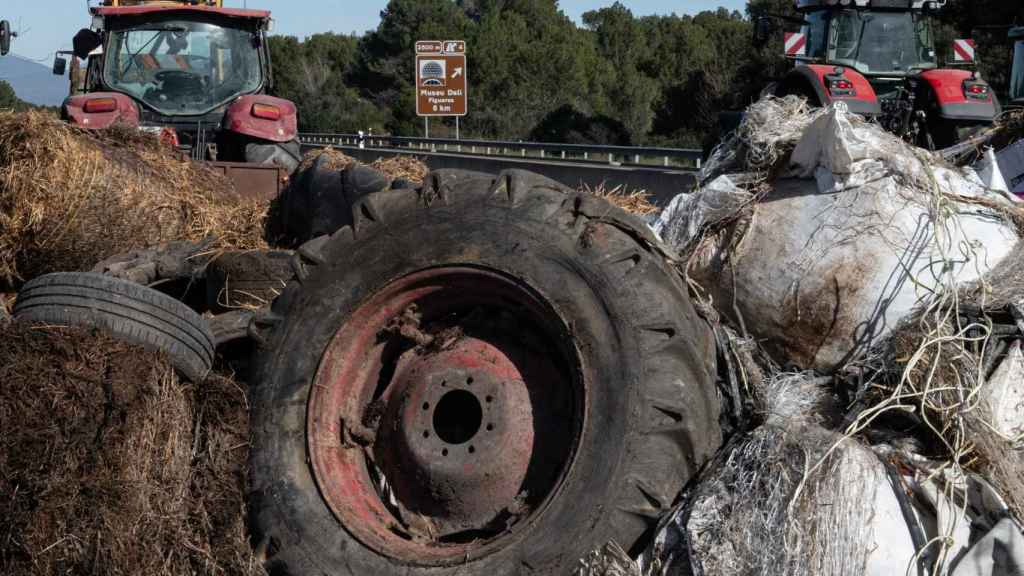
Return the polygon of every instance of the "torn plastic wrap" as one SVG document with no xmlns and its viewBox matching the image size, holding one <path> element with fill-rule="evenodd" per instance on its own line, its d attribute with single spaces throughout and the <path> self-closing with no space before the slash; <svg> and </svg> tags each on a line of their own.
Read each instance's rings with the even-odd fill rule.
<svg viewBox="0 0 1024 576">
<path fill-rule="evenodd" d="M 687 230 L 678 237 L 662 232 L 666 240 L 686 256 L 694 245 L 694 222 L 707 222 L 709 213 L 725 225 L 715 230 L 707 229 L 688 266 L 690 275 L 709 294 L 722 314 L 744 324 L 781 363 L 828 372 L 850 361 L 886 337 L 895 325 L 935 292 L 979 280 L 1003 261 L 1019 241 L 1016 226 L 1005 212 L 1011 201 L 986 189 L 976 175 L 944 166 L 936 157 L 912 147 L 838 106 L 816 114 L 792 151 L 785 178 L 771 181 L 749 213 L 730 220 L 718 208 L 738 204 L 733 176 L 721 176 L 665 212 L 659 222 L 662 230 Z"/>
<path fill-rule="evenodd" d="M 903 574 L 916 550 L 884 466 L 867 446 L 823 428 L 835 408 L 811 376 L 797 375 L 775 380 L 765 392 L 764 408 L 769 410 L 765 424 L 727 446 L 684 499 L 683 503 L 663 522 L 642 560 L 645 576 L 780 576 L 865 576 Z"/>
<path fill-rule="evenodd" d="M 1000 150 L 996 155 L 999 168 L 1002 175 L 1010 191 L 1023 198 L 1024 198 L 1024 140 L 1020 140 Z"/>
<path fill-rule="evenodd" d="M 988 381 L 984 389 L 985 399 L 992 412 L 991 425 L 994 431 L 1004 438 L 1019 445 L 1024 432 L 1024 354 L 1021 341 L 1012 343 L 1006 356 Z"/>
<path fill-rule="evenodd" d="M 766 424 L 729 444 L 684 497 L 682 503 L 660 523 L 653 542 L 639 560 L 643 576 L 889 576 L 903 574 L 926 576 L 1017 576 L 1024 556 L 1020 529 L 997 490 L 981 478 L 885 444 L 873 448 L 827 429 L 837 406 L 828 401 L 813 375 L 795 375 L 776 379 L 762 393 Z"/>
</svg>

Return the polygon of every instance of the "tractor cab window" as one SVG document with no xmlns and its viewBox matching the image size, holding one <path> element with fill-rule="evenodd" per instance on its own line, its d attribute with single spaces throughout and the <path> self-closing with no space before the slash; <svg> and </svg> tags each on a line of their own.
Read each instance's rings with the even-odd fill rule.
<svg viewBox="0 0 1024 576">
<path fill-rule="evenodd" d="M 258 38 L 255 32 L 195 21 L 166 21 L 112 32 L 107 49 L 103 77 L 109 87 L 134 97 L 162 113 L 170 115 L 193 115 L 206 113 L 240 95 L 258 90 L 263 82 Z"/>
<path fill-rule="evenodd" d="M 806 36 L 807 40 L 807 46 L 806 57 L 813 59 L 823 59 L 827 57 L 828 35 L 828 10 L 819 10 L 805 14 L 805 21 L 808 23 L 803 26 L 802 31 Z"/>
<path fill-rule="evenodd" d="M 850 10 L 843 10 L 833 15 L 830 34 L 829 49 L 831 53 L 830 61 L 852 67 L 865 74 L 907 74 L 916 69 L 927 69 L 936 67 L 937 63 L 928 18 L 908 12 L 893 12 Z"/>
<path fill-rule="evenodd" d="M 1013 65 L 1013 74 L 1011 80 L 1011 100 L 1015 102 L 1020 102 L 1024 103 L 1024 41 L 1018 41 L 1015 45 L 1015 51 Z"/>
</svg>

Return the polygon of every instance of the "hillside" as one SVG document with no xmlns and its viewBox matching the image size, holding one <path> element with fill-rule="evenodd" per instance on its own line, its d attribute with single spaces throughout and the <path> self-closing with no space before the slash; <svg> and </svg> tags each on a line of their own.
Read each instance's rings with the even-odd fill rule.
<svg viewBox="0 0 1024 576">
<path fill-rule="evenodd" d="M 31 104 L 49 106 L 59 106 L 68 95 L 68 85 L 66 77 L 53 76 L 48 66 L 23 58 L 12 53 L 0 58 L 0 79 L 9 83 L 14 89 L 19 98 Z"/>
</svg>

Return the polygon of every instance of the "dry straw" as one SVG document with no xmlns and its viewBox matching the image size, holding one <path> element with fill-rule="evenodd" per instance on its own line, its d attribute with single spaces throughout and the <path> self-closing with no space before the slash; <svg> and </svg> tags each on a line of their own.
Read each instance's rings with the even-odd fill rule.
<svg viewBox="0 0 1024 576">
<path fill-rule="evenodd" d="M 85 270 L 112 255 L 173 240 L 197 241 L 213 237 L 217 248 L 255 248 L 265 246 L 262 237 L 266 206 L 239 198 L 228 181 L 204 165 L 186 160 L 152 137 L 132 128 L 120 127 L 102 131 L 86 131 L 70 127 L 51 114 L 40 112 L 18 113 L 0 112 L 0 284 L 11 286 L 46 272 Z"/>
<path fill-rule="evenodd" d="M 650 200 L 651 194 L 645 190 L 629 189 L 622 185 L 609 187 L 603 182 L 594 188 L 584 183 L 578 191 L 601 198 L 630 213 L 640 216 L 646 216 L 656 213 L 659 209 Z"/>
<path fill-rule="evenodd" d="M 85 330 L 14 324 L 0 332 L 0 421 L 11 424 L 0 437 L 0 541 L 0 574 L 26 576 L 61 574 L 254 576 L 262 573 L 249 548 L 245 532 L 244 503 L 248 438 L 248 417 L 244 390 L 229 377 L 212 377 L 198 388 L 179 381 L 164 358 Z"/>
</svg>

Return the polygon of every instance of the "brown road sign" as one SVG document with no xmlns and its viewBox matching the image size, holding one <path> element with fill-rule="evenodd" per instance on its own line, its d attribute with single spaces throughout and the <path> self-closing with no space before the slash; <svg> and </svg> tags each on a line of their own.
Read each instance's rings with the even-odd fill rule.
<svg viewBox="0 0 1024 576">
<path fill-rule="evenodd" d="M 465 116 L 468 108 L 465 47 L 465 41 L 418 41 L 416 45 L 416 65 L 417 115 L 422 116 Z"/>
</svg>

